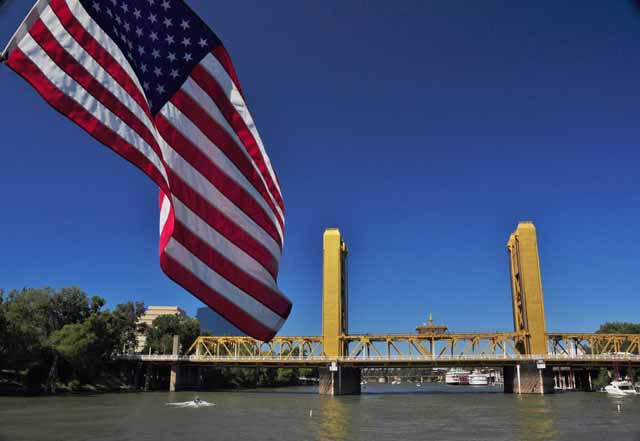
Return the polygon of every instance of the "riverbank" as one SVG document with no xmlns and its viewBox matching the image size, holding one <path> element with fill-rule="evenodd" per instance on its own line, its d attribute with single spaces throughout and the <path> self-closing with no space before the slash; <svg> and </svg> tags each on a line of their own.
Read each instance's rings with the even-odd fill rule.
<svg viewBox="0 0 640 441">
<path fill-rule="evenodd" d="M 144 385 L 136 385 L 133 376 L 122 377 L 115 373 L 105 373 L 91 383 L 83 383 L 76 379 L 67 382 L 57 381 L 52 385 L 48 385 L 33 381 L 28 370 L 22 371 L 0 370 L 0 396 L 11 397 L 55 396 L 60 395 L 88 395 L 95 394 L 145 392 Z M 254 370 L 230 368 L 224 369 L 211 369 L 204 375 L 201 387 L 185 387 L 184 390 L 211 391 L 239 391 L 255 389 L 269 389 L 295 387 L 305 385 L 305 382 L 299 380 L 297 370 L 283 370 L 279 369 L 269 370 L 262 369 Z M 160 376 L 160 381 L 153 382 L 148 391 L 168 391 L 168 371 L 167 367 L 167 372 Z"/>
</svg>

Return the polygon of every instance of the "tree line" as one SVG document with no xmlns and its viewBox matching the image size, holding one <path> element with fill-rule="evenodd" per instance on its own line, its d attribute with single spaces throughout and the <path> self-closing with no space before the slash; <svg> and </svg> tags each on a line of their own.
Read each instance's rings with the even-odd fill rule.
<svg viewBox="0 0 640 441">
<path fill-rule="evenodd" d="M 114 362 L 116 355 L 142 349 L 142 353 L 171 354 L 173 347 L 173 335 L 179 335 L 181 352 L 185 354 L 197 337 L 201 334 L 198 320 L 182 314 L 158 316 L 149 327 L 140 326 L 139 320 L 146 310 L 143 302 L 133 301 L 117 305 L 111 310 L 105 308 L 105 299 L 99 296 L 91 296 L 77 286 L 57 289 L 45 287 L 6 291 L 0 290 L 0 393 L 35 394 L 44 392 L 86 390 L 86 386 L 101 385 L 104 391 L 136 387 L 130 375 L 124 374 L 120 364 Z M 204 386 L 208 388 L 224 388 L 290 385 L 297 384 L 299 376 L 317 375 L 314 369 L 277 369 L 221 368 L 211 370 L 207 373 Z M 146 336 L 145 348 L 137 348 L 137 334 L 142 331 Z M 132 367 L 123 371 L 131 371 Z"/>
<path fill-rule="evenodd" d="M 144 302 L 132 301 L 117 305 L 111 311 L 105 308 L 105 299 L 99 296 L 90 296 L 79 287 L 68 287 L 57 290 L 49 287 L 6 291 L 0 290 L 0 388 L 21 387 L 33 392 L 50 389 L 57 384 L 91 384 L 98 381 L 117 382 L 117 378 L 109 372 L 109 364 L 117 353 L 132 352 L 136 349 L 136 333 L 138 320 L 145 310 Z M 158 317 L 146 331 L 147 339 L 144 351 L 158 353 L 170 352 L 172 335 L 179 334 L 183 348 L 187 348 L 199 334 L 199 324 L 197 320 L 183 315 Z"/>
</svg>

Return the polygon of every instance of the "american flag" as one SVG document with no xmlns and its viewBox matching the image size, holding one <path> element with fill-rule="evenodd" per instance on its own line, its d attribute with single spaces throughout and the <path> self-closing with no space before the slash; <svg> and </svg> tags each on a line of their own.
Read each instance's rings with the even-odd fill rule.
<svg viewBox="0 0 640 441">
<path fill-rule="evenodd" d="M 279 183 L 247 106 L 230 57 L 218 38 L 183 0 L 39 0 L 19 27 L 3 54 L 7 65 L 29 82 L 50 105 L 80 126 L 95 138 L 144 171 L 160 187 L 160 261 L 163 272 L 249 336 L 267 341 L 274 336 L 289 314 L 292 305 L 276 285 L 284 234 L 284 206 Z"/>
</svg>

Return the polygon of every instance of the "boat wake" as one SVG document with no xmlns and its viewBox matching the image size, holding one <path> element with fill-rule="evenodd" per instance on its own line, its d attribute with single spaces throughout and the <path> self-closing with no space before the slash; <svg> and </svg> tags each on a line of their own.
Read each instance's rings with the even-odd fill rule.
<svg viewBox="0 0 640 441">
<path fill-rule="evenodd" d="M 206 407 L 215 406 L 215 404 L 200 400 L 193 400 L 191 401 L 167 403 L 166 404 L 166 405 L 184 408 L 193 408 Z"/>
</svg>

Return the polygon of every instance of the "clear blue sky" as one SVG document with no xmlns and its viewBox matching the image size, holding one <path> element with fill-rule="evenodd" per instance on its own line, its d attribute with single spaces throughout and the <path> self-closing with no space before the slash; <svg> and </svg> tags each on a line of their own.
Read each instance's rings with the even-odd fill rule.
<svg viewBox="0 0 640 441">
<path fill-rule="evenodd" d="M 189 1 L 230 50 L 255 119 L 281 181 L 287 207 L 287 230 L 279 283 L 295 306 L 281 334 L 319 334 L 321 319 L 321 243 L 324 227 L 339 226 L 350 248 L 350 328 L 352 332 L 409 332 L 431 312 L 454 331 L 512 330 L 506 239 L 519 220 L 534 220 L 538 230 L 548 330 L 559 331 L 593 331 L 603 321 L 640 321 L 640 17 L 626 1 L 404 1 Z M 164 276 L 158 264 L 157 190 L 145 175 L 96 142 L 46 105 L 25 82 L 7 68 L 0 67 L 1 162 L 0 287 L 77 285 L 108 300 L 108 307 L 135 298 L 150 304 L 178 304 L 193 314 L 200 303 Z M 12 0 L 0 13 L 0 40 L 4 45 L 33 1 Z"/>
</svg>

